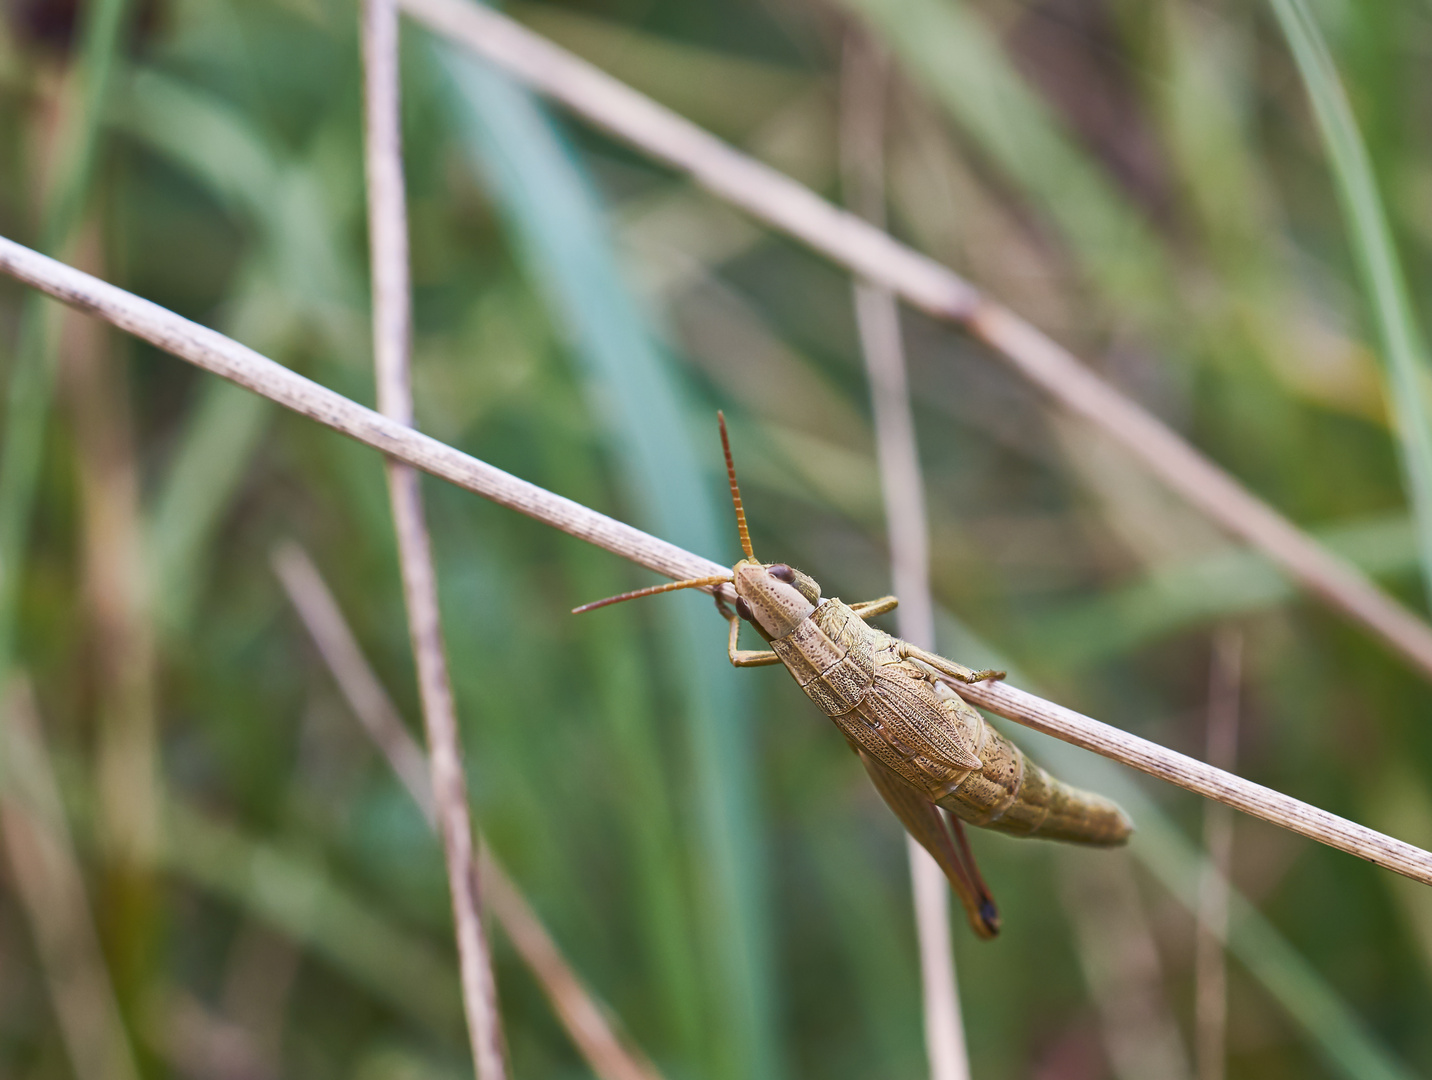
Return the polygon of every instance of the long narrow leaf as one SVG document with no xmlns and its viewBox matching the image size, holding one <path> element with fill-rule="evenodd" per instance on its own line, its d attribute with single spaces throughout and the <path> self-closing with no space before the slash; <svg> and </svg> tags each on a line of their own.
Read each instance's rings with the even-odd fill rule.
<svg viewBox="0 0 1432 1080">
<path fill-rule="evenodd" d="M 1050 109 L 1009 60 L 999 40 L 977 12 L 959 0 L 841 0 L 870 24 L 907 72 L 927 89 L 987 158 L 995 164 L 1058 229 L 1092 282 L 1125 310 L 1154 311 L 1170 280 L 1165 259 L 1139 214 L 1098 165 L 1072 139 Z"/>
<path fill-rule="evenodd" d="M 625 285 L 591 186 L 545 116 L 527 94 L 460 52 L 434 45 L 435 55 L 455 87 L 456 115 L 469 150 L 510 227 L 515 242 L 557 319 L 567 328 L 590 389 L 593 405 L 610 427 L 626 485 L 644 523 L 659 534 L 693 550 L 716 553 L 728 549 L 734 536 L 711 492 L 692 441 L 693 428 L 672 375 Z M 744 690 L 722 655 L 707 600 L 691 597 L 665 598 L 656 615 L 667 625 L 688 722 L 701 850 L 699 862 L 707 896 L 703 954 L 713 973 L 716 1011 L 708 1021 L 712 1065 L 719 1076 L 766 1077 L 779 1074 L 769 943 L 761 901 L 762 862 L 751 739 Z"/>
<path fill-rule="evenodd" d="M 3 445 L 0 449 L 0 683 L 6 679 L 15 655 L 17 613 L 26 542 L 33 513 L 55 373 L 56 332 L 49 318 L 54 310 L 37 296 L 29 296 L 24 304 L 17 352 L 9 372 Z M 64 155 L 55 186 L 47 200 L 41 234 L 44 249 L 62 255 L 80 222 L 91 189 L 104 106 L 107 98 L 113 61 L 128 7 L 127 0 L 102 0 L 89 8 L 82 25 L 83 42 L 79 76 L 83 91 L 65 119 L 60 135 Z"/>
<path fill-rule="evenodd" d="M 1114 657 L 1173 634 L 1227 619 L 1300 602 L 1300 594 L 1265 556 L 1248 549 L 1231 547 L 1195 561 L 1162 566 L 1134 582 L 1079 600 L 1030 620 L 1025 651 L 1052 669 L 1083 665 Z M 1415 527 L 1404 513 L 1344 523 L 1315 533 L 1319 541 L 1372 576 L 1399 579 L 1416 577 L 1420 563 Z"/>
<path fill-rule="evenodd" d="M 1413 509 L 1424 578 L 1432 600 L 1432 418 L 1428 415 L 1427 358 L 1370 159 L 1332 57 L 1305 0 L 1270 0 L 1307 90 L 1330 161 L 1368 307 L 1381 348 L 1387 399 L 1392 413 L 1408 497 Z"/>
</svg>

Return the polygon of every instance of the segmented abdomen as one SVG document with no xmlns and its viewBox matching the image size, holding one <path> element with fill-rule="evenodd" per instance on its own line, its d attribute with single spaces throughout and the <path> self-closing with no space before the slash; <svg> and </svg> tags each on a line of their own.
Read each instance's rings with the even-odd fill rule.
<svg viewBox="0 0 1432 1080">
<path fill-rule="evenodd" d="M 978 752 L 983 766 L 969 774 L 955 790 L 936 802 L 969 823 L 1018 836 L 1030 836 L 1096 846 L 1115 846 L 1127 841 L 1133 825 L 1121 808 L 1107 798 L 1064 784 L 1032 761 L 1014 744 L 981 718 L 985 739 Z"/>
<path fill-rule="evenodd" d="M 853 746 L 871 755 L 928 798 L 972 824 L 1011 834 L 1101 846 L 1123 844 L 1133 826 L 1120 807 L 1105 798 L 1063 784 L 1029 759 L 946 684 L 933 681 L 929 672 L 899 659 L 899 642 L 865 623 L 847 606 L 831 598 L 789 635 L 770 643 L 805 692 L 838 726 Z"/>
</svg>

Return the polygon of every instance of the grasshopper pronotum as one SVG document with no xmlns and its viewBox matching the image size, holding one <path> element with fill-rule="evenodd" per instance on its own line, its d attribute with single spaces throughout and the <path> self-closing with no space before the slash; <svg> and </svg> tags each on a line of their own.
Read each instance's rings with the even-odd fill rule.
<svg viewBox="0 0 1432 1080">
<path fill-rule="evenodd" d="M 728 575 L 685 580 L 635 591 L 578 607 L 578 613 L 621 601 L 686 588 L 732 584 L 737 597 L 733 613 L 717 594 L 717 605 L 730 624 L 728 656 L 739 667 L 784 664 L 806 694 L 830 717 L 863 763 L 877 790 L 913 837 L 934 857 L 949 879 L 977 936 L 990 939 L 998 932 L 999 917 L 960 827 L 960 821 L 1018 836 L 1033 836 L 1095 846 L 1123 845 L 1133 829 L 1128 817 L 1113 801 L 1065 785 L 1030 760 L 958 695 L 957 685 L 1004 677 L 1002 672 L 970 669 L 869 626 L 863 619 L 891 611 L 898 602 L 893 596 L 851 605 L 821 595 L 820 586 L 809 576 L 783 563 L 763 564 L 753 554 L 724 419 L 717 413 L 743 557 Z M 737 646 L 741 621 L 749 622 L 770 645 L 770 650 L 742 650 Z M 947 822 L 940 807 L 955 817 Z"/>
</svg>

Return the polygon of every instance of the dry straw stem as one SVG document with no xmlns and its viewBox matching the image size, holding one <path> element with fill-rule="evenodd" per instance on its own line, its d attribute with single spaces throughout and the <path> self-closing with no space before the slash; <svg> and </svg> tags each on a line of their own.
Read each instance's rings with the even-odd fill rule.
<svg viewBox="0 0 1432 1080">
<path fill-rule="evenodd" d="M 700 577 L 726 573 L 729 569 L 518 478 L 385 417 L 303 377 L 231 339 L 64 264 L 0 236 L 0 271 L 106 320 L 199 367 L 226 378 L 390 456 L 672 578 Z M 962 696 L 990 711 L 1427 884 L 1432 884 L 1432 854 L 1078 713 L 999 681 L 960 687 Z"/>
<path fill-rule="evenodd" d="M 428 740 L 432 793 L 449 878 L 465 1012 L 478 1080 L 502 1080 L 508 1074 L 490 947 L 481 915 L 481 895 L 456 713 L 440 619 L 436 578 L 420 487 L 420 475 L 412 466 L 390 459 L 386 462 L 408 622 Z M 392 0 L 366 0 L 361 11 L 365 94 L 365 147 L 372 275 L 375 370 L 379 408 L 386 417 L 406 426 L 413 421 L 410 376 L 411 322 L 406 202 L 402 166 L 399 94 L 398 15 Z"/>
<path fill-rule="evenodd" d="M 935 649 L 933 599 L 930 591 L 927 514 L 896 299 L 885 286 L 858 279 L 853 285 L 857 324 L 870 388 L 879 471 L 890 547 L 893 586 L 902 603 L 896 614 L 900 636 L 922 648 Z M 912 836 L 906 837 L 919 948 L 926 1046 L 931 1080 L 969 1080 L 970 1068 L 950 933 L 948 884 L 933 857 Z M 884 220 L 884 120 L 889 62 L 879 47 L 860 30 L 847 32 L 841 76 L 840 144 L 845 199 L 863 217 L 880 225 Z"/>
<path fill-rule="evenodd" d="M 514 947 L 540 982 L 558 1016 L 594 1073 L 603 1080 L 662 1080 L 661 1073 L 639 1052 L 623 1043 L 613 1031 L 603 1011 L 577 976 L 532 908 L 485 846 L 480 854 L 491 904 Z"/>
<path fill-rule="evenodd" d="M 430 783 L 422 766 L 424 754 L 368 663 L 350 627 L 312 560 L 296 543 L 288 542 L 275 549 L 272 560 L 276 573 L 354 713 L 428 820 L 435 827 Z M 601 1080 L 660 1080 L 660 1075 L 640 1052 L 623 1044 L 607 1021 L 607 1017 L 571 967 L 530 905 L 484 844 L 480 856 L 486 899 L 520 955 L 535 975 L 580 1052 Z"/>
<path fill-rule="evenodd" d="M 0 271 L 127 331 L 168 352 L 401 461 L 674 579 L 729 574 L 730 569 L 514 476 L 384 416 L 306 378 L 221 334 L 6 238 L 0 236 Z"/>
<path fill-rule="evenodd" d="M 432 826 L 437 827 L 426 755 L 406 727 L 391 700 L 362 653 L 357 640 L 313 562 L 300 546 L 290 541 L 278 545 L 270 555 L 273 568 L 354 714 Z"/>
<path fill-rule="evenodd" d="M 1001 682 L 986 682 L 960 688 L 960 695 L 980 707 L 1242 811 L 1427 884 L 1432 884 L 1432 853 L 1387 836 L 1273 790 L 1254 783 Z"/>
<path fill-rule="evenodd" d="M 468 0 L 398 0 L 404 9 L 428 27 L 458 42 L 622 140 L 684 174 L 718 196 L 935 317 L 959 324 L 1067 410 L 1093 424 L 1126 448 L 1200 511 L 1267 555 L 1306 590 L 1375 633 L 1432 678 L 1432 628 L 1349 564 L 1326 550 L 1142 407 L 1100 378 L 1063 347 L 943 265 L 897 242 L 881 229 L 835 207 L 789 177 L 741 153 L 704 130 L 503 15 Z"/>
</svg>

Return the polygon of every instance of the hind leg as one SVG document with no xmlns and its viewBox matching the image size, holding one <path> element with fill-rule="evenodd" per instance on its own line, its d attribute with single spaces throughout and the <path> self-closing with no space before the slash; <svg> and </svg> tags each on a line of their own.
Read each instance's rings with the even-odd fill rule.
<svg viewBox="0 0 1432 1080">
<path fill-rule="evenodd" d="M 893 594 L 873 600 L 852 604 L 851 609 L 854 613 L 862 618 L 874 617 L 892 611 L 898 604 L 898 600 Z"/>
</svg>

